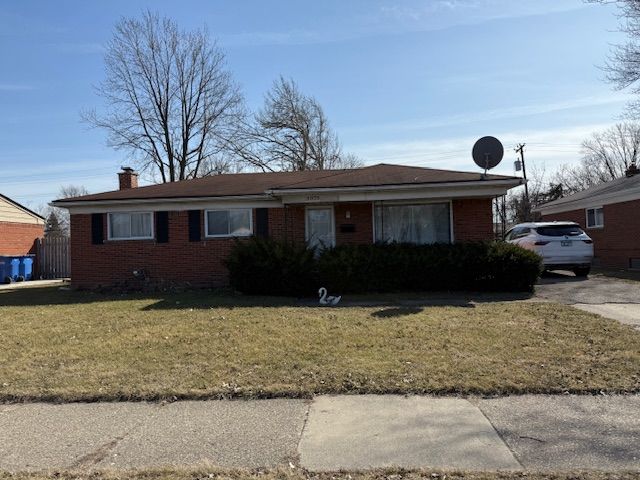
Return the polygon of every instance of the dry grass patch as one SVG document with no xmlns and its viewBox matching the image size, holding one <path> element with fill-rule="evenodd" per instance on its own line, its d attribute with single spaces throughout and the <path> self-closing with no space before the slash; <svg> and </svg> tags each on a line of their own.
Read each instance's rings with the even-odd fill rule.
<svg viewBox="0 0 640 480">
<path fill-rule="evenodd" d="M 631 328 L 566 306 L 542 303 L 486 303 L 468 307 L 376 307 L 322 308 L 295 306 L 291 301 L 214 295 L 206 292 L 161 296 L 109 296 L 44 289 L 33 289 L 0 294 L 0 382 L 0 401 L 36 400 L 57 401 L 182 398 L 309 396 L 318 393 L 464 393 L 492 394 L 558 392 L 636 392 L 640 390 L 640 335 Z"/>
<path fill-rule="evenodd" d="M 640 478 L 640 472 L 621 472 L 611 473 L 588 471 L 554 473 L 522 472 L 447 472 L 422 469 L 415 470 L 385 469 L 365 471 L 313 473 L 297 468 L 286 468 L 251 470 L 224 470 L 213 468 L 201 469 L 159 469 L 112 471 L 28 473 L 17 473 L 13 474 L 0 472 L 0 480 L 246 480 L 417 480 L 421 479 L 438 480 L 609 480 L 636 480 Z"/>
</svg>

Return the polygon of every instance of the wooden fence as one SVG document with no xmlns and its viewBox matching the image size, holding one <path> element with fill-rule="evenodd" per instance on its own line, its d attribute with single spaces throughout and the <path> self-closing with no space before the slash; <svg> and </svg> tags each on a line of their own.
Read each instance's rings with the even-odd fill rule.
<svg viewBox="0 0 640 480">
<path fill-rule="evenodd" d="M 70 272 L 69 237 L 47 237 L 36 240 L 36 269 L 34 278 L 48 279 L 65 278 L 70 277 Z"/>
</svg>

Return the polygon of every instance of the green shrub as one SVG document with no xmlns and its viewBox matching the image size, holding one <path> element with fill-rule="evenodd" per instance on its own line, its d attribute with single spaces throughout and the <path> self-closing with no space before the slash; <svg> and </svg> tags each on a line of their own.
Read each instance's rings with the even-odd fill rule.
<svg viewBox="0 0 640 480">
<path fill-rule="evenodd" d="M 316 286 L 316 266 L 315 251 L 304 246 L 256 237 L 252 237 L 247 240 L 237 240 L 225 262 L 229 272 L 229 279 L 232 286 L 238 291 L 249 294 L 284 295 L 302 296 L 311 294 Z"/>
<path fill-rule="evenodd" d="M 318 280 L 331 291 L 342 293 L 385 292 L 392 291 L 474 290 L 497 291 L 531 291 L 541 272 L 541 258 L 534 253 L 504 242 L 471 242 L 467 243 L 420 245 L 406 244 L 344 245 L 323 251 L 318 260 Z"/>
<path fill-rule="evenodd" d="M 253 294 L 296 295 L 312 295 L 321 284 L 337 294 L 399 291 L 470 290 L 503 291 L 531 291 L 541 272 L 541 258 L 534 253 L 504 242 L 477 242 L 423 245 L 403 244 L 345 245 L 323 250 L 316 258 L 315 251 L 305 247 L 269 240 L 254 238 L 247 241 L 237 242 L 227 261 L 232 286 L 241 292 Z"/>
</svg>

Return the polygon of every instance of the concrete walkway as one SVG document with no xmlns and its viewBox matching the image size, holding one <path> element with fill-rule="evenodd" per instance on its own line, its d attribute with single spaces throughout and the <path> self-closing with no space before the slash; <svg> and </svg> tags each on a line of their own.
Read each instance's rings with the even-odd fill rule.
<svg viewBox="0 0 640 480">
<path fill-rule="evenodd" d="M 266 467 L 292 463 L 315 471 L 395 466 L 479 470 L 567 470 L 571 469 L 640 470 L 640 396 L 523 396 L 492 399 L 416 396 L 320 396 L 313 401 L 284 399 L 249 401 L 178 402 L 169 404 L 133 403 L 53 404 L 20 404 L 0 405 L 0 470 L 80 469 L 215 465 L 223 467 Z"/>
<path fill-rule="evenodd" d="M 51 280 L 33 280 L 21 282 L 15 282 L 8 284 L 0 284 L 0 291 L 7 291 L 20 289 L 35 288 L 51 287 L 56 286 L 60 287 L 69 285 L 69 279 L 53 279 Z"/>
</svg>

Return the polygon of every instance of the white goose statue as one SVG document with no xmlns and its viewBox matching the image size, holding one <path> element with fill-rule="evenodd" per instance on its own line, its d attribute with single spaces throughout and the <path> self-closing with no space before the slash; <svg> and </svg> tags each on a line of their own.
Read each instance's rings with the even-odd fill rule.
<svg viewBox="0 0 640 480">
<path fill-rule="evenodd" d="M 323 287 L 321 287 L 318 292 L 319 296 L 319 301 L 320 305 L 327 305 L 332 306 L 336 305 L 340 302 L 341 298 L 341 296 L 327 296 L 327 289 Z"/>
</svg>

